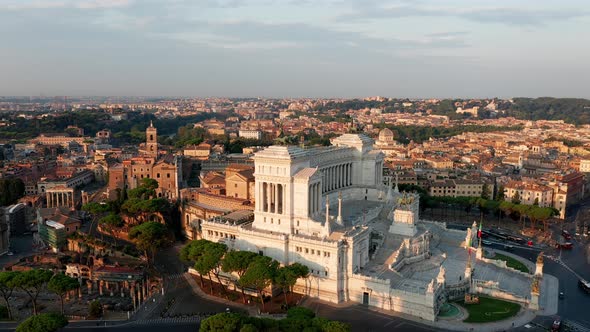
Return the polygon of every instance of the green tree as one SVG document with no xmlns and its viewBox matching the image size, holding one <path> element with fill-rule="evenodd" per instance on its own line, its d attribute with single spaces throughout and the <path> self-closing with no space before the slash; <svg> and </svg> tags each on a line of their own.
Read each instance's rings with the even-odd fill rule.
<svg viewBox="0 0 590 332">
<path fill-rule="evenodd" d="M 350 325 L 347 324 L 342 322 L 336 321 L 326 321 L 322 326 L 322 332 L 347 332 L 351 331 Z"/>
<path fill-rule="evenodd" d="M 25 189 L 24 182 L 19 178 L 7 178 L 5 179 L 0 179 L 0 206 L 5 206 L 10 205 L 16 202 L 19 198 L 23 197 Z"/>
<path fill-rule="evenodd" d="M 215 243 L 211 242 L 206 248 L 205 254 L 201 258 L 202 261 L 205 261 L 205 265 L 213 266 L 209 272 L 212 272 L 216 278 L 225 293 L 225 287 L 221 281 L 219 276 L 221 271 L 222 260 L 223 256 L 227 253 L 227 245 L 220 243 Z"/>
<path fill-rule="evenodd" d="M 98 300 L 95 300 L 89 303 L 88 313 L 88 316 L 91 318 L 98 318 L 102 316 L 103 312 L 103 308 L 101 304 Z"/>
<path fill-rule="evenodd" d="M 490 199 L 490 195 L 491 195 L 490 189 L 488 185 L 489 184 L 484 184 L 482 188 L 481 198 L 486 199 Z"/>
<path fill-rule="evenodd" d="M 29 297 L 31 301 L 33 308 L 33 314 L 36 315 L 38 314 L 37 303 L 37 299 L 39 294 L 44 288 L 49 281 L 53 275 L 52 271 L 40 269 L 34 269 L 19 273 L 14 279 L 16 286 L 25 292 Z"/>
<path fill-rule="evenodd" d="M 61 314 L 64 315 L 64 298 L 66 294 L 70 291 L 80 288 L 80 285 L 77 279 L 72 278 L 61 273 L 59 273 L 52 276 L 47 285 L 47 289 L 52 292 L 56 294 L 60 298 L 61 310 Z"/>
<path fill-rule="evenodd" d="M 275 276 L 274 283 L 281 287 L 284 294 L 285 305 L 289 304 L 288 303 L 287 294 L 288 292 L 292 293 L 292 290 L 298 279 L 306 277 L 309 273 L 308 267 L 299 263 L 295 263 L 290 265 L 281 267 L 278 268 Z"/>
<path fill-rule="evenodd" d="M 255 253 L 247 251 L 228 251 L 222 261 L 222 271 L 227 272 L 232 272 L 238 274 L 238 279 L 237 283 L 241 290 L 243 298 L 243 302 L 246 303 L 246 298 L 245 294 L 244 287 L 240 286 L 240 282 L 239 281 L 243 276 L 250 264 L 258 255 Z"/>
<path fill-rule="evenodd" d="M 221 313 L 209 317 L 202 321 L 199 331 L 202 332 L 232 332 L 239 331 L 242 323 L 242 318 L 239 314 L 231 313 Z"/>
<path fill-rule="evenodd" d="M 143 251 L 149 264 L 153 259 L 157 250 L 168 244 L 168 238 L 167 240 L 168 232 L 166 226 L 157 222 L 145 222 L 145 223 L 135 226 L 129 231 L 129 237 L 136 245 L 138 249 Z"/>
<path fill-rule="evenodd" d="M 520 195 L 518 191 L 516 191 L 514 195 L 512 197 L 511 202 L 514 204 L 520 204 L 521 202 L 521 200 Z"/>
<path fill-rule="evenodd" d="M 66 326 L 68 323 L 67 319 L 63 315 L 51 313 L 45 313 L 30 317 L 24 321 L 16 327 L 16 332 L 54 332 Z"/>
<path fill-rule="evenodd" d="M 227 246 L 223 244 L 207 241 L 201 245 L 196 246 L 192 256 L 194 263 L 194 269 L 201 275 L 207 274 L 209 277 L 210 283 L 210 292 L 213 293 L 211 273 L 212 271 L 216 275 L 219 283 L 223 288 L 223 285 L 219 279 L 219 272 L 222 258 L 227 250 Z"/>
<path fill-rule="evenodd" d="M 495 199 L 498 201 L 503 201 L 505 197 L 504 188 L 504 187 L 500 185 L 497 188 Z"/>
<path fill-rule="evenodd" d="M 194 240 L 190 242 L 181 249 L 179 255 L 180 260 L 184 261 L 184 262 L 192 264 L 194 266 L 195 262 L 203 255 L 206 245 L 211 242 L 203 239 L 198 240 Z M 204 283 L 203 274 L 199 273 L 201 288 L 204 288 Z"/>
<path fill-rule="evenodd" d="M 113 239 L 115 246 L 117 246 L 117 243 L 116 230 L 120 228 L 124 225 L 124 221 L 123 220 L 118 214 L 111 213 L 99 219 L 99 222 L 103 228 L 104 228 L 109 232 Z"/>
<path fill-rule="evenodd" d="M 242 287 L 248 287 L 256 289 L 262 304 L 262 310 L 265 311 L 265 305 L 263 295 L 263 290 L 269 286 L 274 278 L 279 265 L 279 263 L 271 258 L 266 256 L 257 256 L 251 263 L 242 277 L 239 282 Z"/>
<path fill-rule="evenodd" d="M 11 307 L 9 300 L 14 290 L 17 286 L 15 279 L 20 272 L 12 271 L 0 271 L 0 292 L 5 302 L 8 313 L 8 318 L 13 319 Z"/>
</svg>

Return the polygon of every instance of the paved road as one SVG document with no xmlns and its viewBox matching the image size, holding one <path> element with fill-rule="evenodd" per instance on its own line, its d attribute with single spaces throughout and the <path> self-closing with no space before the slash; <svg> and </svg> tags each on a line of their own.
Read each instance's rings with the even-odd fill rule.
<svg viewBox="0 0 590 332">
<path fill-rule="evenodd" d="M 590 332 L 590 317 L 588 309 L 590 302 L 590 295 L 581 290 L 578 285 L 578 275 L 590 281 L 590 264 L 588 264 L 588 256 L 589 244 L 588 239 L 581 237 L 573 240 L 574 246 L 572 250 L 559 250 L 551 248 L 546 249 L 545 255 L 558 259 L 545 259 L 544 272 L 553 275 L 559 279 L 559 291 L 564 292 L 565 298 L 559 300 L 558 315 L 563 319 L 564 323 L 572 327 L 571 331 L 585 331 Z M 534 263 L 539 250 L 531 248 L 515 246 L 513 253 L 529 260 Z M 541 317 L 536 318 L 533 322 L 546 328 L 550 326 L 555 317 Z M 517 329 L 524 331 L 530 331 L 543 330 L 534 326 L 530 329 L 524 328 Z M 499 245 L 493 244 L 492 247 L 503 248 Z M 556 228 L 553 233 L 560 234 Z M 571 222 L 566 222 L 566 227 Z"/>
<path fill-rule="evenodd" d="M 100 327 L 66 328 L 67 331 L 80 332 L 148 332 L 159 332 L 163 331 L 178 332 L 195 332 L 199 330 L 199 323 L 187 323 L 177 324 L 171 323 L 173 324 L 154 325 L 150 326 L 146 325 L 131 325 L 116 327 Z"/>
</svg>

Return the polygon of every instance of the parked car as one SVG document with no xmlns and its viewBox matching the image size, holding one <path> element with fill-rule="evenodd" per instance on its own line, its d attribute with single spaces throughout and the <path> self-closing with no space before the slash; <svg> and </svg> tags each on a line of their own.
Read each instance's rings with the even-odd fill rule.
<svg viewBox="0 0 590 332">
<path fill-rule="evenodd" d="M 566 242 L 564 243 L 558 243 L 556 247 L 559 249 L 559 248 L 569 250 L 573 248 L 573 244 L 570 242 Z"/>
<path fill-rule="evenodd" d="M 482 243 L 485 245 L 489 245 L 487 246 L 492 245 L 492 242 L 487 240 L 486 240 L 482 240 Z"/>
<path fill-rule="evenodd" d="M 508 251 L 512 251 L 514 250 L 514 246 L 510 245 L 504 245 L 504 250 Z"/>
<path fill-rule="evenodd" d="M 558 316 L 554 321 L 551 327 L 551 331 L 553 332 L 560 331 L 561 325 L 561 320 Z"/>
<path fill-rule="evenodd" d="M 582 279 L 580 279 L 578 285 L 579 283 L 579 287 L 583 289 L 585 291 L 589 293 L 590 293 L 590 283 Z"/>
<path fill-rule="evenodd" d="M 559 292 L 559 299 L 564 299 L 565 297 L 565 296 L 564 292 Z"/>
<path fill-rule="evenodd" d="M 566 230 L 562 230 L 562 235 L 566 240 L 570 240 L 572 237 L 572 235 L 567 231 Z"/>
</svg>

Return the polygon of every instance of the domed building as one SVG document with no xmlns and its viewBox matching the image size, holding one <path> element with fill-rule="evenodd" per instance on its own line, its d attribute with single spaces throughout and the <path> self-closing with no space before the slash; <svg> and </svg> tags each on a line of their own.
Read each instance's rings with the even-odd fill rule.
<svg viewBox="0 0 590 332">
<path fill-rule="evenodd" d="M 379 132 L 378 140 L 375 142 L 374 147 L 376 149 L 380 149 L 386 156 L 397 155 L 401 152 L 403 156 L 403 148 L 394 138 L 394 134 L 392 130 L 385 128 Z"/>
<path fill-rule="evenodd" d="M 378 145 L 378 142 L 386 142 L 390 143 L 394 141 L 394 136 L 393 132 L 390 129 L 386 128 L 382 130 L 381 130 L 379 134 L 379 138 L 377 142 Z"/>
</svg>

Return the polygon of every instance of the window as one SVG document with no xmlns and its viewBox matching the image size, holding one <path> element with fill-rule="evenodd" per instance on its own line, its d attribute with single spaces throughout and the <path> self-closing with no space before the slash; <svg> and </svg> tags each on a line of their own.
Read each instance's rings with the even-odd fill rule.
<svg viewBox="0 0 590 332">
<path fill-rule="evenodd" d="M 170 178 L 170 173 L 167 173 L 167 178 Z"/>
<path fill-rule="evenodd" d="M 305 252 L 306 254 L 309 253 L 309 249 L 307 248 L 305 248 Z"/>
<path fill-rule="evenodd" d="M 237 188 L 238 186 L 237 182 L 235 185 L 234 183 L 234 187 Z"/>
<path fill-rule="evenodd" d="M 263 251 L 261 250 L 259 250 L 258 253 L 260 256 L 263 256 Z"/>
<path fill-rule="evenodd" d="M 315 250 L 313 249 L 311 249 L 311 254 L 315 254 Z"/>
<path fill-rule="evenodd" d="M 160 173 L 157 173 L 157 178 L 160 178 Z"/>
</svg>

